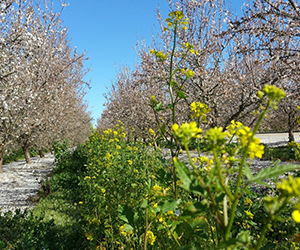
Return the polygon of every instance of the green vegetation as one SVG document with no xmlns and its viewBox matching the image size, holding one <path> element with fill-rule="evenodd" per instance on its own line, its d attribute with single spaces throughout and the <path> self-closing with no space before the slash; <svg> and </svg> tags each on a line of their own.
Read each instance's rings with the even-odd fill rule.
<svg viewBox="0 0 300 250">
<path fill-rule="evenodd" d="M 56 167 L 51 173 L 52 178 L 45 181 L 43 185 L 49 189 L 44 189 L 39 192 L 39 201 L 33 211 L 25 211 L 25 214 L 18 211 L 14 216 L 9 212 L 0 217 L 0 249 L 86 249 L 84 233 L 83 228 L 85 223 L 79 209 L 74 205 L 80 198 L 79 194 L 78 181 L 83 169 L 86 158 L 81 146 L 72 154 L 64 149 L 66 147 L 56 147 L 55 150 L 57 162 Z M 60 146 L 65 144 L 61 142 Z M 52 194 L 47 196 L 50 192 Z"/>
<path fill-rule="evenodd" d="M 264 154 L 262 158 L 264 160 L 277 160 L 293 162 L 298 162 L 300 159 L 300 148 L 299 143 L 294 142 L 290 142 L 286 146 L 270 147 L 266 146 L 268 145 L 264 145 Z"/>
<path fill-rule="evenodd" d="M 4 154 L 3 163 L 4 165 L 9 163 L 12 162 L 24 159 L 24 154 L 22 149 L 20 148 L 16 150 L 13 150 L 12 152 Z M 39 153 L 35 148 L 30 148 L 29 152 L 31 157 L 34 157 L 40 154 Z"/>
<path fill-rule="evenodd" d="M 233 121 L 226 127 L 215 127 L 207 129 L 204 134 L 200 127 L 210 110 L 207 105 L 196 101 L 191 104 L 191 122 L 177 124 L 177 104 L 187 97 L 182 88 L 186 81 L 194 75 L 193 71 L 180 64 L 175 66 L 173 59 L 180 62 L 188 55 L 198 54 L 193 45 L 184 42 L 177 52 L 176 40 L 179 29 L 186 30 L 188 21 L 180 10 L 169 13 L 165 31 L 169 30 L 173 36 L 173 41 L 169 72 L 169 77 L 165 77 L 166 85 L 171 102 L 166 105 L 158 101 L 155 96 L 150 96 L 150 105 L 156 117 L 158 131 L 149 128 L 150 137 L 154 141 L 146 143 L 139 139 L 133 140 L 120 121 L 111 129 L 92 131 L 88 140 L 71 154 L 67 141 L 56 142 L 53 146 L 57 164 L 50 177 L 43 185 L 43 192 L 38 192 L 41 198 L 35 209 L 31 212 L 13 214 L 7 213 L 1 217 L 0 246 L 4 249 L 124 249 L 135 250 L 158 249 L 224 249 L 228 250 L 241 249 L 299 249 L 300 237 L 300 177 L 292 176 L 277 182 L 277 178 L 281 175 L 298 169 L 299 165 L 280 165 L 276 163 L 253 174 L 251 170 L 251 160 L 265 156 L 266 158 L 285 157 L 289 160 L 300 161 L 300 145 L 292 141 L 276 155 L 269 153 L 276 149 L 265 148 L 255 136 L 262 121 L 270 111 L 277 109 L 277 104 L 286 94 L 274 85 L 267 85 L 256 94 L 260 105 L 256 112 L 257 122 L 252 130 L 240 122 Z M 160 145 L 165 145 L 172 155 L 170 160 L 164 159 L 158 146 L 154 147 L 156 134 L 165 141 Z M 172 114 L 172 127 L 159 119 L 159 113 L 168 108 Z M 160 51 L 149 50 L 158 63 L 163 63 L 169 56 Z M 184 149 L 188 157 L 189 165 L 178 159 L 180 148 Z M 197 149 L 198 156 L 191 159 L 190 144 Z M 265 179 L 272 179 L 276 186 L 271 188 Z"/>
<path fill-rule="evenodd" d="M 161 156 L 159 151 L 150 150 L 146 144 L 140 141 L 128 143 L 121 125 L 117 125 L 114 130 L 108 130 L 101 133 L 95 131 L 90 137 L 89 141 L 79 147 L 71 154 L 67 149 L 67 143 L 63 142 L 55 144 L 55 154 L 57 158 L 57 166 L 53 171 L 50 179 L 45 180 L 44 184 L 49 190 L 44 189 L 39 194 L 39 200 L 32 212 L 27 211 L 23 213 L 18 212 L 13 216 L 11 211 L 0 217 L 1 224 L 0 231 L 0 249 L 120 249 L 144 249 L 144 243 L 151 249 L 205 249 L 212 248 L 221 238 L 219 227 L 210 209 L 204 205 L 201 195 L 194 192 L 188 192 L 183 188 L 184 182 L 178 180 L 180 199 L 174 200 L 172 190 L 172 177 L 166 164 L 169 164 Z M 240 249 L 247 249 L 247 240 L 255 242 L 255 236 L 260 234 L 263 221 L 266 219 L 266 209 L 263 192 L 254 192 L 249 186 L 239 201 L 232 232 L 233 237 L 242 237 L 245 242 L 245 247 Z M 285 207 L 277 218 L 269 227 L 264 240 L 263 249 L 296 249 L 297 236 L 300 231 L 299 226 L 289 217 L 295 207 L 291 204 Z"/>
</svg>

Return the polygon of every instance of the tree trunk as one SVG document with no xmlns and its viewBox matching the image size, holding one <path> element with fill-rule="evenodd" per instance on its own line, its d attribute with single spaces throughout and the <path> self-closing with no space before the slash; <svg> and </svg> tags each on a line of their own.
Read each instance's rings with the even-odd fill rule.
<svg viewBox="0 0 300 250">
<path fill-rule="evenodd" d="M 41 150 L 40 148 L 39 153 L 40 158 L 44 158 L 45 156 L 42 148 Z"/>
<path fill-rule="evenodd" d="M 1 149 L 0 152 L 0 174 L 3 173 L 3 157 L 4 159 L 3 149 Z"/>
<path fill-rule="evenodd" d="M 22 147 L 25 158 L 27 164 L 30 164 L 31 163 L 31 159 L 29 151 L 29 147 L 26 145 Z"/>
<path fill-rule="evenodd" d="M 293 129 L 291 128 L 289 128 L 288 135 L 289 142 L 295 141 Z"/>
</svg>

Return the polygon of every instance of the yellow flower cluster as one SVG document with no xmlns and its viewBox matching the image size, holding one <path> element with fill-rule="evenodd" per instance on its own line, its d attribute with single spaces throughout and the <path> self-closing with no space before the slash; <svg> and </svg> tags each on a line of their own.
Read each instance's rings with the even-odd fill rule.
<svg viewBox="0 0 300 250">
<path fill-rule="evenodd" d="M 251 131 L 249 127 L 245 126 L 240 122 L 231 121 L 231 123 L 227 128 L 227 129 L 231 135 L 235 135 L 237 136 L 237 140 L 241 143 L 242 147 L 246 148 L 248 145 L 248 155 L 250 159 L 252 159 L 256 157 L 261 158 L 264 153 L 264 146 L 260 143 L 260 139 L 253 136 L 253 132 Z"/>
<path fill-rule="evenodd" d="M 270 106 L 274 109 L 278 108 L 276 107 L 277 104 L 281 99 L 285 97 L 285 92 L 281 89 L 273 85 L 265 85 L 263 90 L 262 91 L 258 91 L 257 96 L 262 100 L 265 95 L 267 97 L 267 101 L 266 99 L 265 103 L 270 102 Z"/>
<path fill-rule="evenodd" d="M 245 213 L 247 218 L 251 219 L 252 220 L 254 216 L 250 211 L 246 210 L 244 211 Z"/>
<path fill-rule="evenodd" d="M 287 146 L 296 147 L 294 148 L 299 148 L 300 146 L 300 144 L 294 141 L 292 141 L 288 143 Z"/>
<path fill-rule="evenodd" d="M 156 237 L 153 233 L 152 231 L 148 230 L 147 233 L 147 243 L 151 245 L 153 245 L 156 239 Z"/>
<path fill-rule="evenodd" d="M 209 159 L 209 158 L 204 156 L 200 156 L 198 160 L 202 168 L 203 166 L 205 171 L 209 171 L 211 168 L 213 164 L 213 159 Z"/>
<path fill-rule="evenodd" d="M 182 43 L 181 45 L 183 49 L 184 49 L 192 53 L 193 54 L 199 55 L 198 54 L 198 52 L 194 49 L 194 45 L 187 43 Z"/>
<path fill-rule="evenodd" d="M 153 138 L 156 134 L 153 129 L 150 128 L 149 131 L 150 134 Z"/>
<path fill-rule="evenodd" d="M 173 30 L 176 28 L 174 27 L 183 26 L 181 27 L 185 30 L 187 29 L 188 19 L 186 18 L 185 17 L 183 12 L 181 11 L 174 11 L 168 14 L 169 17 L 166 20 L 167 24 L 169 29 Z M 166 31 L 167 29 L 168 28 L 163 29 Z"/>
<path fill-rule="evenodd" d="M 206 114 L 210 112 L 210 110 L 206 104 L 199 102 L 194 102 L 189 106 L 191 106 L 191 110 L 192 114 L 191 117 L 194 118 L 199 118 L 204 122 L 206 122 Z"/>
<path fill-rule="evenodd" d="M 224 132 L 222 127 L 216 127 L 209 129 L 205 134 L 204 138 L 213 146 L 216 145 L 220 146 L 226 142 L 226 140 L 228 133 Z"/>
<path fill-rule="evenodd" d="M 189 78 L 193 76 L 194 76 L 195 72 L 193 70 L 189 69 L 181 69 L 181 72 L 186 76 L 184 77 Z"/>
<path fill-rule="evenodd" d="M 277 183 L 277 188 L 280 193 L 284 196 L 288 198 L 296 197 L 300 198 L 300 177 L 294 178 L 294 179 L 290 176 L 288 176 L 288 179 L 282 181 L 281 183 Z M 295 210 L 292 214 L 292 218 L 293 218 L 295 222 L 300 223 L 300 203 L 295 206 Z"/>
<path fill-rule="evenodd" d="M 202 129 L 198 128 L 196 122 L 192 121 L 191 123 L 186 123 L 182 124 L 179 128 L 178 124 L 173 124 L 172 129 L 174 131 L 175 135 L 179 141 L 183 144 L 187 144 L 194 138 L 201 138 Z"/>
<path fill-rule="evenodd" d="M 247 198 L 246 198 L 244 202 L 244 205 L 247 206 L 252 206 L 252 202 L 253 203 L 251 199 Z"/>
<path fill-rule="evenodd" d="M 158 192 L 162 191 L 162 187 L 161 187 L 158 185 L 154 185 L 152 189 L 154 190 L 152 191 L 158 191 Z"/>
<path fill-rule="evenodd" d="M 285 180 L 285 178 L 281 183 L 277 183 L 277 188 L 284 196 L 293 197 L 293 196 L 298 197 L 300 198 L 300 177 L 294 178 L 294 179 L 290 176 L 287 177 L 289 178 Z"/>
<path fill-rule="evenodd" d="M 157 51 L 152 49 L 148 52 L 151 54 L 155 56 L 158 60 L 162 62 L 166 60 L 168 56 L 168 53 L 164 53 L 161 51 Z"/>
</svg>

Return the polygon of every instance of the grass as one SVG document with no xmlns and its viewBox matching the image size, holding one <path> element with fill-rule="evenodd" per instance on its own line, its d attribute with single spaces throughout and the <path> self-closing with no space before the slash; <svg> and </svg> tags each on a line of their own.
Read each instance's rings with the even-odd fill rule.
<svg viewBox="0 0 300 250">
<path fill-rule="evenodd" d="M 82 195 L 79 184 L 79 180 L 86 174 L 85 164 L 87 159 L 86 151 L 82 147 L 78 147 L 76 151 L 72 154 L 67 152 L 58 160 L 56 167 L 51 174 L 51 178 L 44 181 L 44 187 L 39 191 L 36 206 L 31 212 L 27 211 L 24 214 L 19 211 L 14 215 L 10 212 L 0 217 L 0 249 L 62 249 L 71 250 L 93 249 L 85 235 L 87 226 L 87 221 L 84 217 L 80 203 L 82 199 Z M 275 160 L 279 159 L 283 161 L 296 161 L 295 155 L 292 147 L 287 146 L 272 148 L 265 146 L 265 153 L 263 157 L 264 160 Z M 279 222 L 278 227 L 283 227 Z M 285 231 L 290 230 L 288 226 Z M 294 224 L 291 228 L 294 229 Z"/>
<path fill-rule="evenodd" d="M 20 148 L 18 149 L 13 151 L 8 154 L 4 154 L 3 160 L 3 164 L 5 165 L 10 163 L 13 162 L 24 159 L 24 154 L 22 149 Z M 30 148 L 30 156 L 32 157 L 34 157 L 40 154 L 39 153 L 35 148 Z"/>
<path fill-rule="evenodd" d="M 0 249 L 55 249 L 77 250 L 88 249 L 87 245 L 88 243 L 84 235 L 85 221 L 80 211 L 80 206 L 77 205 L 80 198 L 78 184 L 78 180 L 83 168 L 82 155 L 76 150 L 72 156 L 69 152 L 57 163 L 57 167 L 53 170 L 51 179 L 45 180 L 44 185 L 46 188 L 39 190 L 36 206 L 32 211 L 26 211 L 22 213 L 18 210 L 15 216 L 10 212 L 0 217 Z"/>
<path fill-rule="evenodd" d="M 265 146 L 264 151 L 265 151 L 263 156 L 262 159 L 263 160 L 271 160 L 273 161 L 278 160 L 291 162 L 295 162 L 299 160 L 297 154 L 297 153 L 294 147 L 288 146 L 269 147 L 267 145 L 263 145 Z"/>
</svg>

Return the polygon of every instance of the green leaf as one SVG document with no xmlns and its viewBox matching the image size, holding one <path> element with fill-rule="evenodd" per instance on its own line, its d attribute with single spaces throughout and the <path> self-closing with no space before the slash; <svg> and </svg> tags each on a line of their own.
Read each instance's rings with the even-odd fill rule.
<svg viewBox="0 0 300 250">
<path fill-rule="evenodd" d="M 168 104 L 167 106 L 166 104 L 166 108 L 172 109 L 173 108 L 172 104 Z"/>
<path fill-rule="evenodd" d="M 126 223 L 124 226 L 123 231 L 128 232 L 132 231 L 134 228 L 130 225 Z"/>
<path fill-rule="evenodd" d="M 162 103 L 161 102 L 157 104 L 156 105 L 154 108 L 155 111 L 158 112 L 162 110 Z"/>
<path fill-rule="evenodd" d="M 187 218 L 196 216 L 203 215 L 203 212 L 207 211 L 208 207 L 207 203 L 206 203 L 203 201 L 199 202 L 197 202 L 187 207 L 180 216 L 180 218 L 187 219 Z"/>
<path fill-rule="evenodd" d="M 181 187 L 188 191 L 192 192 L 196 194 L 203 194 L 206 192 L 205 191 L 198 181 L 197 178 L 197 174 L 191 171 L 186 165 L 187 164 L 180 162 L 177 158 L 174 162 L 177 174 L 178 174 L 178 178 L 182 181 L 182 183 Z"/>
<path fill-rule="evenodd" d="M 286 172 L 292 171 L 296 169 L 299 169 L 299 165 L 294 165 L 290 164 L 284 165 L 278 165 L 278 162 L 274 164 L 276 165 L 263 169 L 249 180 L 249 182 L 254 182 L 258 183 L 265 179 L 275 177 L 277 177 L 282 174 Z"/>
<path fill-rule="evenodd" d="M 244 173 L 248 180 L 253 178 L 253 174 L 252 174 L 251 170 L 248 165 L 245 165 L 244 169 Z"/>
<path fill-rule="evenodd" d="M 187 96 L 186 95 L 183 91 L 176 91 L 177 96 L 182 99 L 189 97 Z"/>
<path fill-rule="evenodd" d="M 132 209 L 133 208 L 131 208 L 127 205 L 125 205 L 123 209 L 123 213 L 126 217 L 128 221 L 128 222 L 130 225 L 134 225 L 134 213 Z"/>
<path fill-rule="evenodd" d="M 134 213 L 132 209 L 133 208 L 131 208 L 127 205 L 123 206 L 119 206 L 118 210 L 119 212 L 119 218 L 125 222 L 129 224 L 134 225 Z"/>
<path fill-rule="evenodd" d="M 147 199 L 144 199 L 141 205 L 141 208 L 146 208 L 148 206 L 148 202 Z"/>
<path fill-rule="evenodd" d="M 164 123 L 160 128 L 159 133 L 160 131 L 161 136 L 164 136 L 165 132 L 166 125 Z"/>
<path fill-rule="evenodd" d="M 166 213 L 168 211 L 173 211 L 177 208 L 181 201 L 181 199 L 177 199 L 179 200 L 169 201 L 163 201 L 162 204 L 159 205 L 160 209 L 162 213 Z"/>
<path fill-rule="evenodd" d="M 183 163 L 181 162 L 177 159 L 178 160 L 174 160 L 175 167 L 178 174 L 179 179 L 183 182 L 181 186 L 185 189 L 189 191 L 192 183 L 192 181 L 190 177 L 191 170 Z"/>
</svg>

